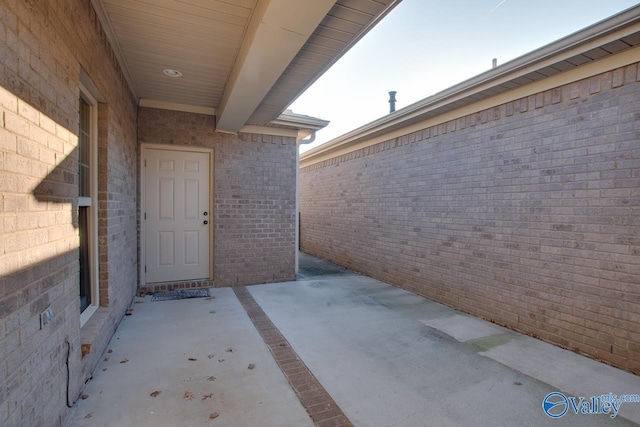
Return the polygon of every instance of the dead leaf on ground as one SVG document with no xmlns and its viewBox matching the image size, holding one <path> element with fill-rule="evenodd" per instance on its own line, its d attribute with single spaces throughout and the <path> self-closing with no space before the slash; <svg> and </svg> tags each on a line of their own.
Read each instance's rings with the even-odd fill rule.
<svg viewBox="0 0 640 427">
<path fill-rule="evenodd" d="M 106 352 L 108 353 L 112 353 L 113 351 L 114 350 L 110 349 Z"/>
<path fill-rule="evenodd" d="M 151 392 L 150 395 L 152 397 L 157 397 L 160 393 L 161 395 L 161 391 L 156 391 L 158 390 Z"/>
<path fill-rule="evenodd" d="M 92 413 L 88 413 L 84 418 L 84 419 L 88 419 L 92 417 L 93 415 Z"/>
<path fill-rule="evenodd" d="M 207 356 L 209 359 L 212 359 L 216 356 L 214 354 L 210 354 Z"/>
<path fill-rule="evenodd" d="M 216 412 L 209 414 L 209 419 L 213 420 L 214 419 L 218 417 L 220 415 Z"/>
<path fill-rule="evenodd" d="M 226 360 L 224 359 L 218 359 L 218 362 L 222 362 Z"/>
<path fill-rule="evenodd" d="M 248 365 L 248 369 L 251 370 L 253 370 L 255 368 L 255 364 L 252 363 Z"/>
<path fill-rule="evenodd" d="M 522 385 L 522 383 L 518 381 L 516 381 L 515 380 L 514 385 L 519 385 L 517 386 Z"/>
<path fill-rule="evenodd" d="M 215 296 L 212 296 L 205 298 L 205 300 L 214 300 L 215 298 Z"/>
<path fill-rule="evenodd" d="M 186 390 L 183 396 L 183 400 L 184 399 L 192 400 L 194 396 L 195 395 L 191 392 L 187 391 Z"/>
<path fill-rule="evenodd" d="M 81 399 L 84 400 L 88 399 L 89 397 L 89 395 L 83 394 L 82 396 L 81 394 Z"/>
<path fill-rule="evenodd" d="M 212 393 L 209 393 L 209 394 L 202 396 L 204 397 L 200 400 L 204 400 L 203 401 L 207 399 L 212 398 Z"/>
<path fill-rule="evenodd" d="M 211 381 L 212 382 L 216 380 L 216 377 L 215 376 L 211 376 L 207 378 L 207 381 Z"/>
<path fill-rule="evenodd" d="M 145 301 L 135 301 L 134 304 L 141 304 Z"/>
<path fill-rule="evenodd" d="M 212 310 L 208 313 L 213 314 L 217 313 L 216 312 L 215 310 Z"/>
<path fill-rule="evenodd" d="M 127 363 L 129 360 L 126 358 L 125 358 L 118 363 L 122 364 Z"/>
<path fill-rule="evenodd" d="M 187 359 L 190 361 L 197 361 L 197 359 L 195 358 L 190 357 L 190 358 Z"/>
<path fill-rule="evenodd" d="M 226 352 L 230 352 L 230 353 L 235 351 L 234 349 L 230 347 L 230 348 L 227 349 Z"/>
<path fill-rule="evenodd" d="M 103 372 L 108 370 L 106 369 L 108 368 L 103 368 L 102 370 Z"/>
<path fill-rule="evenodd" d="M 102 360 L 105 362 L 107 362 L 109 359 L 109 357 L 106 357 Z"/>
</svg>

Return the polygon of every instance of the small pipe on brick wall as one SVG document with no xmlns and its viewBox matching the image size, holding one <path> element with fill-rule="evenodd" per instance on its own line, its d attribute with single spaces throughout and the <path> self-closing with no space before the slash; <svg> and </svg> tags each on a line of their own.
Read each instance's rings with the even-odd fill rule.
<svg viewBox="0 0 640 427">
<path fill-rule="evenodd" d="M 296 275 L 298 274 L 299 270 L 299 255 L 298 251 L 300 246 L 300 225 L 299 188 L 299 170 L 300 166 L 299 159 L 300 155 L 299 148 L 300 145 L 309 144 L 315 141 L 316 137 L 316 131 L 312 131 L 311 135 L 306 139 L 298 139 L 297 144 L 296 169 L 296 232 L 295 245 L 296 249 L 294 258 L 295 268 L 294 270 Z"/>
</svg>

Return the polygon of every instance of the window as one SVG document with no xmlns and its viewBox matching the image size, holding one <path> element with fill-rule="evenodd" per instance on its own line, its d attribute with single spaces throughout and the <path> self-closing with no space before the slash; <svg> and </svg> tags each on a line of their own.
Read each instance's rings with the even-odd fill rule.
<svg viewBox="0 0 640 427">
<path fill-rule="evenodd" d="M 98 298 L 97 227 L 97 110 L 97 102 L 82 86 L 79 102 L 78 160 L 78 216 L 79 238 L 79 261 L 80 267 L 79 288 L 81 319 L 81 326 L 85 323 L 97 308 L 99 303 Z"/>
</svg>

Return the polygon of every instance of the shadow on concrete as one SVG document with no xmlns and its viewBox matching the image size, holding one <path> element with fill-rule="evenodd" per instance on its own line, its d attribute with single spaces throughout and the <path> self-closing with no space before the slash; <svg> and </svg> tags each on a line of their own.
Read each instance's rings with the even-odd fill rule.
<svg viewBox="0 0 640 427">
<path fill-rule="evenodd" d="M 303 252 L 299 252 L 299 270 L 295 280 L 312 280 L 320 277 L 353 274 L 357 274 L 350 270 L 321 259 L 317 258 Z"/>
</svg>

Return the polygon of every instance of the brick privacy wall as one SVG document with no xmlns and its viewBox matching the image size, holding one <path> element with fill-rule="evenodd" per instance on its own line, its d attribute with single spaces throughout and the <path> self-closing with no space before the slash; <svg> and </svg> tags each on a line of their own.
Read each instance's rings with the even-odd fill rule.
<svg viewBox="0 0 640 427">
<path fill-rule="evenodd" d="M 295 279 L 295 190 L 297 149 L 295 138 L 253 134 L 231 135 L 214 132 L 214 116 L 141 107 L 138 114 L 138 133 L 140 143 L 166 144 L 214 148 L 214 185 L 213 189 L 214 205 L 213 218 L 214 224 L 214 286 L 246 285 L 291 280 Z"/>
<path fill-rule="evenodd" d="M 640 71 L 635 64 L 457 119 L 303 168 L 301 172 L 301 250 L 456 308 L 640 374 Z"/>
<path fill-rule="evenodd" d="M 60 426 L 67 413 L 66 381 L 67 340 L 71 343 L 70 364 L 70 398 L 75 399 L 135 292 L 136 280 L 136 148 L 135 103 L 88 0 L 0 0 L 0 426 Z M 78 286 L 77 175 L 77 142 L 79 81 L 81 66 L 91 78 L 107 103 L 100 105 L 99 227 L 100 231 L 101 305 L 110 305 L 100 311 L 80 330 Z M 94 340 L 89 359 L 81 360 L 80 343 L 89 328 Z M 39 314 L 49 305 L 54 311 L 53 321 L 40 331 Z"/>
</svg>

